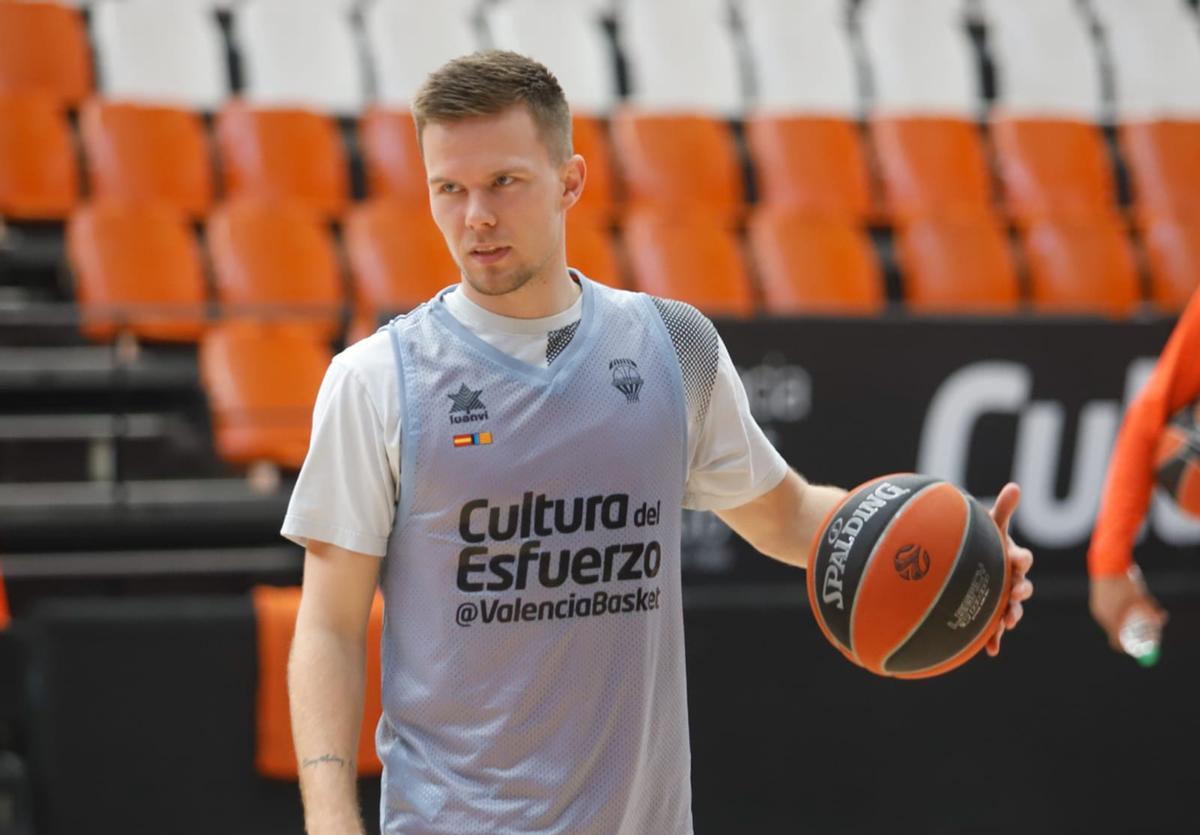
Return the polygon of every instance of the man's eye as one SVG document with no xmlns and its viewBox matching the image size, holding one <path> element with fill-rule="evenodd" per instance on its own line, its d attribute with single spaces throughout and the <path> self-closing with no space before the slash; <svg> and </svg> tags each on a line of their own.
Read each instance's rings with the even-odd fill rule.
<svg viewBox="0 0 1200 835">
<path fill-rule="evenodd" d="M 443 183 L 440 187 L 439 191 L 442 193 L 447 194 L 457 193 L 460 189 L 459 185 L 452 183 Z"/>
<path fill-rule="evenodd" d="M 499 186 L 503 186 L 511 184 L 515 182 L 514 178 L 508 175 L 501 175 L 495 179 L 495 184 Z"/>
</svg>

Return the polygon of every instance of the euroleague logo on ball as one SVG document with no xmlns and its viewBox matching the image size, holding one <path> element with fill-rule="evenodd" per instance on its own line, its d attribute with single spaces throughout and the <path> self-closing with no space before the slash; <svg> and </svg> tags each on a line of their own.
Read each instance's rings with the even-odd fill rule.
<svg viewBox="0 0 1200 835">
<path fill-rule="evenodd" d="M 898 574 L 905 580 L 920 580 L 928 573 L 931 561 L 930 553 L 916 544 L 908 544 L 901 547 L 894 557 L 894 566 Z"/>
</svg>

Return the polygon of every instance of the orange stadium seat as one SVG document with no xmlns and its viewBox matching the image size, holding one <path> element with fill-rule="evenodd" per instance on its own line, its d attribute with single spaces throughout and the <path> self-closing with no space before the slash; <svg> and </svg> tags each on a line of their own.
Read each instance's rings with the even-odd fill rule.
<svg viewBox="0 0 1200 835">
<path fill-rule="evenodd" d="M 414 207 L 396 200 L 376 199 L 357 206 L 347 215 L 344 237 L 354 285 L 356 314 L 374 322 L 382 314 L 407 312 L 433 297 L 438 291 L 459 281 L 459 270 L 426 206 Z"/>
<path fill-rule="evenodd" d="M 1094 124 L 1071 120 L 1004 117 L 993 121 L 991 132 L 1008 212 L 1021 223 L 1052 215 L 1092 216 L 1110 211 L 1115 204 L 1115 190 L 1111 168 L 1101 132 Z"/>
<path fill-rule="evenodd" d="M 1093 218 L 1054 218 L 1035 221 L 1022 233 L 1029 271 L 1033 305 L 1044 312 L 1101 314 L 1116 317 L 1129 315 L 1140 301 L 1137 269 L 1131 244 L 1120 220 L 1112 214 Z"/>
<path fill-rule="evenodd" d="M 576 268 L 592 279 L 612 287 L 622 288 L 626 287 L 612 232 L 607 228 L 596 226 L 586 217 L 581 221 L 573 220 L 573 209 L 568 221 L 566 234 L 567 261 L 569 266 Z"/>
<path fill-rule="evenodd" d="M 1135 202 L 1143 221 L 1154 215 L 1188 214 L 1200 216 L 1200 121 L 1152 121 L 1123 124 L 1119 130 L 1121 145 L 1129 170 Z"/>
<path fill-rule="evenodd" d="M 229 321 L 210 328 L 200 343 L 199 360 L 201 379 L 208 396 L 216 449 L 222 459 L 239 465 L 265 460 L 290 469 L 299 469 L 307 452 L 313 405 L 331 355 L 328 346 L 314 337 L 311 330 L 290 324 Z"/>
<path fill-rule="evenodd" d="M 103 201 L 83 207 L 71 217 L 67 232 L 68 253 L 75 280 L 76 297 L 81 309 L 84 335 L 96 340 L 110 340 L 119 331 L 128 331 L 146 340 L 198 341 L 205 326 L 206 291 L 199 247 L 182 214 L 162 204 Z"/>
<path fill-rule="evenodd" d="M 335 121 L 328 116 L 305 110 L 250 107 L 243 102 L 233 102 L 221 111 L 217 120 L 217 138 L 224 170 L 226 191 L 231 197 L 248 196 L 294 200 L 329 217 L 340 215 L 347 206 L 349 195 L 349 176 L 345 154 Z"/>
<path fill-rule="evenodd" d="M 654 295 L 669 297 L 692 304 L 708 315 L 718 317 L 750 317 L 755 307 L 750 282 L 738 242 L 733 232 L 719 219 L 705 212 L 660 214 L 651 209 L 630 213 L 625 222 L 625 241 L 635 288 Z"/>
<path fill-rule="evenodd" d="M 605 123 L 598 118 L 575 115 L 572 129 L 574 151 L 584 157 L 587 167 L 587 179 L 584 193 L 580 200 L 571 210 L 576 224 L 586 220 L 596 226 L 606 226 L 613 221 L 616 200 L 614 191 L 612 155 Z"/>
<path fill-rule="evenodd" d="M 651 114 L 624 108 L 615 115 L 612 122 L 614 148 L 617 153 L 629 201 L 636 207 L 676 208 L 691 211 L 702 209 L 732 221 L 741 215 L 745 198 L 741 170 L 732 133 L 723 121 L 703 116 Z"/>
<path fill-rule="evenodd" d="M 92 90 L 92 60 L 83 19 L 79 10 L 58 3 L 46 2 L 18 2 L 3 0 L 0 4 L 0 92 L 21 91 L 40 91 L 53 97 L 55 101 L 72 106 L 79 105 Z"/>
<path fill-rule="evenodd" d="M 337 331 L 341 313 L 342 293 L 338 263 L 330 233 L 312 213 L 294 204 L 245 198 L 225 204 L 215 212 L 208 224 L 208 244 L 213 263 L 219 302 L 233 307 L 226 315 L 240 317 L 245 314 L 297 320 L 324 339 L 332 339 Z"/>
<path fill-rule="evenodd" d="M 37 93 L 0 93 L 0 216 L 31 220 L 64 218 L 78 199 L 79 179 L 77 163 L 66 115 L 51 97 Z"/>
<path fill-rule="evenodd" d="M 861 230 L 847 219 L 814 217 L 804 212 L 766 208 L 755 213 L 749 223 L 749 240 L 756 263 L 766 311 L 774 315 L 833 314 L 869 314 L 879 312 L 885 305 L 884 281 L 869 240 Z"/>
<path fill-rule="evenodd" d="M 982 212 L 975 216 L 964 214 L 948 217 L 932 216 L 915 219 L 903 226 L 897 233 L 898 260 L 904 277 L 906 302 L 912 311 L 930 313 L 1005 313 L 1014 311 L 1020 302 L 1020 289 L 1015 259 L 1004 228 L 993 214 Z"/>
<path fill-rule="evenodd" d="M 257 631 L 258 674 L 257 679 L 255 766 L 260 774 L 270 778 L 296 780 L 297 762 L 291 727 L 287 679 L 287 666 L 301 595 L 299 587 L 256 586 L 252 591 Z M 381 774 L 382 767 L 375 748 L 375 729 L 382 712 L 380 679 L 381 675 L 380 646 L 383 622 L 383 598 L 376 592 L 368 623 L 364 699 L 357 755 L 357 773 L 361 776 Z"/>
<path fill-rule="evenodd" d="M 746 120 L 746 135 L 756 172 L 760 201 L 771 206 L 784 206 L 824 216 L 863 219 L 869 214 L 872 202 L 866 160 L 857 127 L 847 119 L 798 116 L 758 116 Z"/>
<path fill-rule="evenodd" d="M 93 100 L 86 103 L 81 113 L 80 127 L 93 197 L 161 201 L 176 207 L 195 219 L 202 216 L 212 208 L 214 186 L 211 155 L 203 122 L 198 114 L 179 109 Z"/>
<path fill-rule="evenodd" d="M 414 207 L 427 207 L 429 198 L 425 169 L 412 116 L 408 110 L 377 108 L 367 109 L 359 122 L 359 131 L 370 194 L 376 197 L 386 196 Z"/>
<path fill-rule="evenodd" d="M 1200 283 L 1200 215 L 1188 215 L 1184 217 L 1155 217 L 1145 228 L 1143 237 L 1149 269 L 1151 300 L 1166 311 L 1177 312 L 1182 310 Z"/>
<path fill-rule="evenodd" d="M 980 135 L 974 123 L 962 119 L 934 117 L 888 117 L 875 118 L 871 124 L 871 135 L 878 159 L 887 210 L 896 220 L 933 213 L 944 214 L 963 211 L 973 214 L 990 208 L 992 201 L 988 167 Z"/>
</svg>

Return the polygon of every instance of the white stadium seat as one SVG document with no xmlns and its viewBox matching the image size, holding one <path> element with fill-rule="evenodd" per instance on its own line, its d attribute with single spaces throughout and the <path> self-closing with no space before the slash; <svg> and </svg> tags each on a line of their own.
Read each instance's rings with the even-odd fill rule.
<svg viewBox="0 0 1200 835">
<path fill-rule="evenodd" d="M 775 113 L 816 113 L 855 117 L 862 111 L 857 64 L 848 26 L 848 12 L 845 0 L 741 0 L 739 5 L 755 78 L 754 104 L 758 110 Z"/>
<path fill-rule="evenodd" d="M 95 4 L 91 10 L 91 25 L 97 53 L 100 91 L 108 98 L 210 111 L 218 109 L 228 96 L 230 89 L 226 57 L 218 22 L 210 9 L 199 2 L 177 4 L 155 0 L 117 0 Z"/>
<path fill-rule="evenodd" d="M 256 105 L 300 107 L 342 115 L 358 113 L 366 103 L 364 68 L 348 10 L 336 3 L 311 0 L 242 0 L 233 10 L 234 33 L 241 57 L 246 99 Z"/>
<path fill-rule="evenodd" d="M 1022 116 L 1042 116 L 1099 121 L 1105 114 L 1099 58 L 1089 25 L 1075 0 L 986 0 L 983 7 L 988 29 L 988 42 L 994 58 L 997 83 L 997 106 L 1006 113 Z"/>
<path fill-rule="evenodd" d="M 476 51 L 482 46 L 472 16 L 476 4 L 471 0 L 373 0 L 363 11 L 369 52 L 374 73 L 377 101 L 387 107 L 408 107 L 412 96 L 428 74 L 450 59 Z"/>
<path fill-rule="evenodd" d="M 740 63 L 730 24 L 728 6 L 715 0 L 697 3 L 690 0 L 629 0 L 621 7 L 619 33 L 625 51 L 632 91 L 631 102 L 645 111 L 686 112 L 732 117 L 740 115 L 745 106 Z"/>
<path fill-rule="evenodd" d="M 529 56 L 545 64 L 557 77 L 573 110 L 585 115 L 606 115 L 618 100 L 616 74 L 607 38 L 593 9 L 584 4 L 551 0 L 507 0 L 489 8 L 486 19 L 493 45 L 497 48 L 512 50 Z"/>
<path fill-rule="evenodd" d="M 969 118 L 977 116 L 981 106 L 981 85 L 967 27 L 963 0 L 864 0 L 859 11 L 859 23 L 871 70 L 873 112 L 880 114 L 935 114 Z"/>
<path fill-rule="evenodd" d="M 1092 0 L 1092 6 L 1105 32 L 1113 69 L 1117 114 L 1124 121 L 1169 118 L 1200 119 L 1200 27 L 1195 12 L 1182 0 Z"/>
</svg>

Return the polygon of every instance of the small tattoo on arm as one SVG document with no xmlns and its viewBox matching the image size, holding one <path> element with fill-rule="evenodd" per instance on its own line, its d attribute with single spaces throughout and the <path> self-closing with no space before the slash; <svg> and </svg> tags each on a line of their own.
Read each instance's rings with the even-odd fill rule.
<svg viewBox="0 0 1200 835">
<path fill-rule="evenodd" d="M 324 754 L 319 757 L 305 759 L 302 764 L 302 768 L 306 768 L 324 763 L 335 763 L 339 768 L 344 767 L 345 763 L 344 759 L 331 754 Z"/>
</svg>

